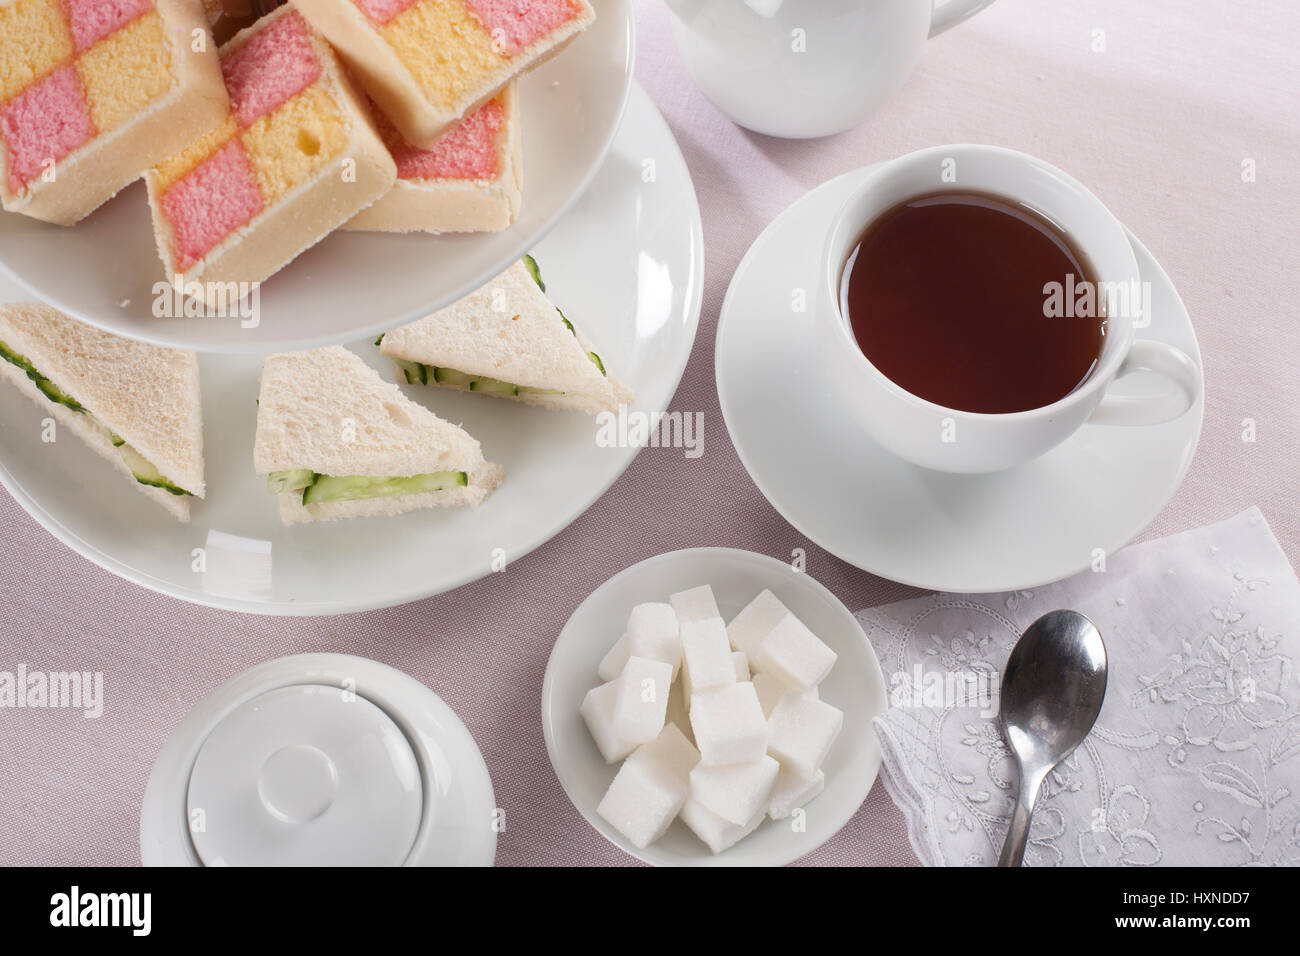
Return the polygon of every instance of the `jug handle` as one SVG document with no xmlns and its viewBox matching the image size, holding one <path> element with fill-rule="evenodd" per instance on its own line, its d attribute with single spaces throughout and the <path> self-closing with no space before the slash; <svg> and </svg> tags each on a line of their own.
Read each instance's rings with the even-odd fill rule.
<svg viewBox="0 0 1300 956">
<path fill-rule="evenodd" d="M 933 37 L 968 18 L 993 2 L 992 0 L 934 0 L 931 27 L 929 36 Z"/>
</svg>

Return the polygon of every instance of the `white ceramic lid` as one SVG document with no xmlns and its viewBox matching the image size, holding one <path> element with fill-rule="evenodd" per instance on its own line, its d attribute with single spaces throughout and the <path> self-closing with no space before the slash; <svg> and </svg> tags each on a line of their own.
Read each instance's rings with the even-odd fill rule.
<svg viewBox="0 0 1300 956">
<path fill-rule="evenodd" d="M 319 685 L 297 685 L 270 691 L 240 705 L 213 728 L 200 748 L 189 782 L 188 801 L 192 839 L 199 858 L 205 865 L 400 865 L 411 851 L 422 817 L 422 782 L 417 760 L 401 730 L 382 710 L 349 690 Z"/>
<path fill-rule="evenodd" d="M 141 852 L 145 865 L 234 865 L 267 866 L 334 865 L 490 865 L 495 855 L 497 813 L 485 764 L 466 728 L 437 696 L 407 675 L 376 662 L 344 655 L 313 654 L 284 658 L 262 664 L 220 686 L 191 711 L 164 746 L 146 789 L 141 821 Z"/>
</svg>

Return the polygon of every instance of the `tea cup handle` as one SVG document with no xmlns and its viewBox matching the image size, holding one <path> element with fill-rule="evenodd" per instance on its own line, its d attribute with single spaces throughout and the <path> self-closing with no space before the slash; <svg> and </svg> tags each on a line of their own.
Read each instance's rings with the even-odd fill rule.
<svg viewBox="0 0 1300 956">
<path fill-rule="evenodd" d="M 1133 396 L 1106 394 L 1088 420 L 1088 424 L 1117 425 L 1155 425 L 1173 421 L 1189 411 L 1200 395 L 1202 387 L 1200 370 L 1191 358 L 1174 346 L 1152 340 L 1137 340 L 1117 372 L 1117 378 L 1139 371 L 1153 372 L 1165 380 L 1166 388 L 1154 396 Z"/>
<path fill-rule="evenodd" d="M 939 0 L 933 1 L 931 28 L 928 36 L 933 37 L 973 15 L 993 2 L 993 0 L 947 0 L 943 2 Z"/>
</svg>

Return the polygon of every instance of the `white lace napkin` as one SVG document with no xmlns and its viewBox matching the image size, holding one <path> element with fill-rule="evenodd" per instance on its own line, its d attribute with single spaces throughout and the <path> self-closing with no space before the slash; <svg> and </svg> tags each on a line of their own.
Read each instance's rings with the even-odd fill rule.
<svg viewBox="0 0 1300 956">
<path fill-rule="evenodd" d="M 891 706 L 875 724 L 884 744 L 883 778 L 889 793 L 905 814 L 914 851 L 927 865 L 991 865 L 997 861 L 1018 780 L 997 723 L 997 677 L 1020 632 L 1034 619 L 1053 608 L 1074 608 L 1088 615 L 1101 630 L 1109 654 L 1108 690 L 1099 721 L 1085 743 L 1044 782 L 1032 826 L 1025 865 L 1300 864 L 1300 680 L 1293 663 L 1300 655 L 1300 584 L 1259 511 L 1253 508 L 1219 524 L 1125 548 L 1098 570 L 1030 591 L 978 596 L 940 594 L 858 612 L 890 685 Z"/>
</svg>

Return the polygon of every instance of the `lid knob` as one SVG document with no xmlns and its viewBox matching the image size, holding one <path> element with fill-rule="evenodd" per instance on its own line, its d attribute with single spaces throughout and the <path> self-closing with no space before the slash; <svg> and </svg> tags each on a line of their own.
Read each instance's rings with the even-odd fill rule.
<svg viewBox="0 0 1300 956">
<path fill-rule="evenodd" d="M 334 764 L 322 750 L 308 744 L 292 744 L 275 751 L 263 763 L 258 778 L 258 793 L 265 810 L 284 822 L 295 824 L 305 823 L 320 817 L 332 804 L 338 787 L 338 773 Z"/>
</svg>

